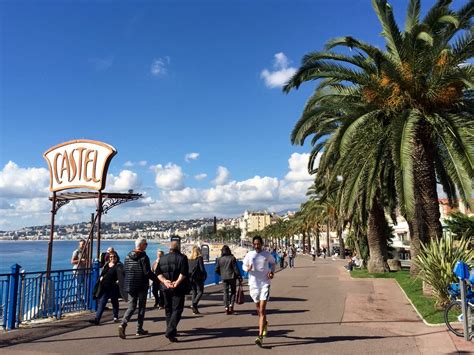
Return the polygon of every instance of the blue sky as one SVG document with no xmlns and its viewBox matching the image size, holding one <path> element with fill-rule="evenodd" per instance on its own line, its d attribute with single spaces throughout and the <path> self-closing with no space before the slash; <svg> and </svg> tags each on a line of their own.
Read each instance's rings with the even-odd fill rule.
<svg viewBox="0 0 474 355">
<path fill-rule="evenodd" d="M 122 191 L 132 188 L 146 196 L 141 202 L 116 208 L 104 220 L 169 219 L 218 216 L 237 216 L 247 209 L 279 209 L 296 208 L 305 200 L 304 193 L 311 180 L 305 172 L 308 147 L 297 147 L 290 145 L 289 134 L 314 86 L 310 84 L 288 95 L 282 94 L 281 85 L 296 68 L 305 52 L 322 49 L 325 42 L 334 37 L 350 35 L 381 46 L 380 27 L 369 0 L 258 1 L 19 1 L 3 0 L 0 4 L 0 120 L 0 230 L 49 223 L 48 176 L 42 153 L 52 146 L 68 140 L 84 138 L 102 141 L 114 146 L 119 152 L 110 165 L 107 190 Z M 65 206 L 58 216 L 59 223 L 79 222 L 88 219 L 94 203 Z M 393 0 L 393 6 L 401 24 L 408 0 Z M 422 2 L 424 10 L 433 4 L 431 0 Z"/>
</svg>

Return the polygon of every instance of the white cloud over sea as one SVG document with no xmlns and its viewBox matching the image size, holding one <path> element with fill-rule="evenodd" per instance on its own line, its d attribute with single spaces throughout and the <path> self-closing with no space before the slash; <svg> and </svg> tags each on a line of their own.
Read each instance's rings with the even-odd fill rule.
<svg viewBox="0 0 474 355">
<path fill-rule="evenodd" d="M 117 174 L 108 174 L 106 191 L 125 192 L 131 189 L 145 195 L 142 199 L 113 209 L 104 217 L 104 221 L 155 220 L 196 218 L 215 215 L 237 217 L 247 209 L 253 210 L 264 209 L 275 211 L 298 208 L 299 204 L 306 200 L 305 192 L 313 181 L 306 171 L 309 154 L 293 153 L 288 160 L 288 169 L 283 178 L 256 175 L 240 181 L 231 179 L 232 173 L 227 167 L 217 166 L 213 181 L 202 182 L 209 187 L 198 187 L 186 186 L 187 177 L 190 182 L 205 179 L 209 174 L 187 175 L 181 166 L 173 163 L 151 165 L 146 171 L 136 172 L 129 169 L 123 169 Z M 23 168 L 10 161 L 0 171 L 0 191 L 3 195 L 0 199 L 0 230 L 36 225 L 49 224 L 51 203 L 48 199 L 49 173 L 45 168 Z M 57 218 L 58 223 L 73 223 L 89 220 L 91 213 L 97 208 L 94 200 L 72 202 L 61 208 Z M 150 187 L 143 183 L 148 174 L 153 174 L 155 186 Z"/>
<path fill-rule="evenodd" d="M 150 167 L 154 171 L 156 175 L 155 180 L 156 186 L 161 189 L 168 190 L 180 190 L 184 188 L 184 174 L 181 167 L 175 164 L 169 163 L 164 166 L 160 164 Z"/>
</svg>

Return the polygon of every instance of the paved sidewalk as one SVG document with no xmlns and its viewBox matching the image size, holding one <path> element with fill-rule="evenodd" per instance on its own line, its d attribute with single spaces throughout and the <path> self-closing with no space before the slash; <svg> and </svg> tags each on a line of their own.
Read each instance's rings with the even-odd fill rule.
<svg viewBox="0 0 474 355">
<path fill-rule="evenodd" d="M 460 338 L 452 337 L 445 327 L 427 327 L 418 317 L 393 279 L 351 279 L 340 260 L 319 259 L 313 264 L 309 257 L 301 256 L 296 259 L 296 268 L 284 270 L 276 274 L 271 290 L 271 298 L 268 309 L 269 333 L 262 350 L 253 344 L 257 333 L 257 317 L 253 315 L 254 306 L 247 294 L 247 303 L 237 307 L 237 314 L 230 316 L 223 314 L 222 293 L 205 294 L 200 310 L 203 314 L 195 317 L 187 307 L 179 327 L 179 343 L 170 344 L 164 336 L 165 324 L 163 310 L 147 310 L 144 328 L 150 331 L 149 336 L 139 337 L 133 336 L 135 324 L 133 318 L 127 330 L 129 335 L 125 341 L 117 337 L 117 325 L 109 321 L 99 326 L 90 326 L 81 316 L 75 321 L 61 321 L 32 330 L 19 330 L 0 336 L 0 353 L 65 353 L 69 354 L 100 353 L 159 353 L 163 352 L 213 354 L 248 354 L 269 352 L 279 354 L 439 354 L 474 353 L 474 343 L 466 343 Z"/>
</svg>

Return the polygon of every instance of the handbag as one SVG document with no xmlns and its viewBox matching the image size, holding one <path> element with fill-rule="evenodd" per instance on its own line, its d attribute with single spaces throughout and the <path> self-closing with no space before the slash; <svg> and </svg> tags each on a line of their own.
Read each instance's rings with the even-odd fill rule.
<svg viewBox="0 0 474 355">
<path fill-rule="evenodd" d="M 93 293 L 92 291 L 93 298 L 94 300 L 99 299 L 102 291 L 102 284 L 100 278 L 96 283 L 93 288 Z"/>
<path fill-rule="evenodd" d="M 236 303 L 240 305 L 245 303 L 245 296 L 242 284 L 242 282 L 239 282 L 239 284 L 236 296 Z"/>
</svg>

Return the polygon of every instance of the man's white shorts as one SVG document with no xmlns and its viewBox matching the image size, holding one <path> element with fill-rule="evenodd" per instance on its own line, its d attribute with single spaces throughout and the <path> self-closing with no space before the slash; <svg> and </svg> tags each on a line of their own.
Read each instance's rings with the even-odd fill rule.
<svg viewBox="0 0 474 355">
<path fill-rule="evenodd" d="M 270 296 L 270 284 L 266 284 L 259 287 L 254 287 L 250 288 L 250 295 L 254 302 L 257 303 L 261 301 L 268 301 Z"/>
</svg>

